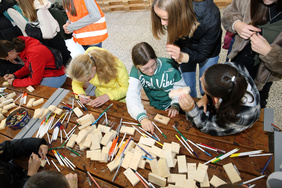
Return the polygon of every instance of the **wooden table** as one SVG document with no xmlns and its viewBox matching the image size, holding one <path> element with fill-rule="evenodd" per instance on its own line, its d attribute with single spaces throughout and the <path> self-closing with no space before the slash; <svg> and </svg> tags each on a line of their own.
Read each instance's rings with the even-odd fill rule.
<svg viewBox="0 0 282 188">
<path fill-rule="evenodd" d="M 273 152 L 272 141 L 273 143 L 272 134 L 267 132 L 263 131 L 263 112 L 258 120 L 251 129 L 248 129 L 239 134 L 228 136 L 216 137 L 203 133 L 192 127 L 192 123 L 187 121 L 183 114 L 171 119 L 168 125 L 156 123 L 167 137 L 166 140 L 157 130 L 156 133 L 161 140 L 161 143 L 166 142 L 170 143 L 173 141 L 179 143 L 175 136 L 176 132 L 172 125 L 177 126 L 179 131 L 187 138 L 196 143 L 204 143 L 228 151 L 239 147 L 241 152 L 263 149 L 266 152 Z M 107 163 L 103 163 L 91 161 L 86 156 L 86 151 L 79 151 L 78 145 L 75 145 L 73 149 L 82 155 L 80 157 L 72 153 L 66 149 L 60 149 L 59 151 L 68 157 L 77 167 L 75 173 L 78 173 L 79 181 L 79 187 L 89 187 L 82 164 L 85 164 L 86 168 L 93 176 L 101 187 L 133 187 L 122 172 L 126 169 L 121 168 L 114 182 L 111 181 L 116 171 L 110 172 L 107 168 Z M 249 157 L 227 158 L 215 164 L 209 164 L 208 172 L 209 180 L 214 174 L 228 183 L 231 183 L 222 166 L 230 162 L 236 165 L 243 182 L 261 175 L 260 173 L 270 156 L 265 157 Z M 115 130 L 122 117 L 124 121 L 131 122 L 135 122 L 127 112 L 126 105 L 123 103 L 115 101 L 109 101 L 100 108 L 94 108 L 87 106 L 88 111 L 84 111 L 84 115 L 90 112 L 96 118 L 113 102 L 113 106 L 107 111 L 110 126 L 113 125 Z M 28 92 L 28 100 L 33 97 L 37 99 L 43 97 L 46 101 L 57 89 L 44 86 L 34 86 L 35 90 L 31 93 Z M 212 158 L 195 148 L 195 152 L 198 154 L 199 158 L 191 156 L 185 148 L 181 145 L 180 154 L 185 155 L 188 163 L 204 163 Z M 143 102 L 149 118 L 153 119 L 156 114 L 167 115 L 166 111 L 157 110 L 150 106 L 146 97 L 143 97 Z M 6 129 L 0 131 L 0 141 L 9 140 L 13 139 L 19 131 L 14 131 L 6 127 Z M 147 162 L 145 169 L 138 169 L 138 172 L 147 179 L 150 171 L 150 167 Z M 27 91 L 26 88 L 14 88 L 10 86 L 5 91 L 9 93 L 15 91 L 19 96 L 23 91 Z M 75 126 L 77 117 L 73 113 L 66 131 L 68 132 Z M 259 187 L 265 187 L 266 183 L 266 178 L 253 182 Z M 273 159 L 267 168 L 265 174 L 269 174 L 274 171 Z M 27 169 L 27 162 L 21 158 L 16 163 Z M 63 174 L 73 172 L 71 169 L 59 166 Z M 62 100 L 70 104 L 70 98 L 74 96 L 70 93 Z M 54 160 L 57 165 L 59 165 L 52 152 L 48 152 L 48 158 Z M 136 132 L 132 139 L 137 143 L 140 138 L 140 134 Z M 32 116 L 35 109 L 39 108 L 43 105 L 41 105 L 27 109 Z M 57 147 L 61 146 L 60 138 L 56 142 L 52 142 L 52 147 Z M 45 165 L 45 170 L 56 170 L 54 166 Z M 176 164 L 176 168 L 171 168 L 170 173 L 177 173 L 178 169 Z M 97 123 L 102 123 L 106 120 L 103 116 Z M 69 81 L 63 87 L 70 89 Z M 135 187 L 144 187 L 140 181 Z M 212 157 L 220 155 L 211 151 Z M 0 78 L 0 84 L 4 80 Z M 92 187 L 96 187 L 92 181 Z M 76 134 L 80 131 L 77 129 Z M 52 134 L 53 130 L 48 133 Z M 9 114 L 8 112 L 5 116 Z"/>
</svg>

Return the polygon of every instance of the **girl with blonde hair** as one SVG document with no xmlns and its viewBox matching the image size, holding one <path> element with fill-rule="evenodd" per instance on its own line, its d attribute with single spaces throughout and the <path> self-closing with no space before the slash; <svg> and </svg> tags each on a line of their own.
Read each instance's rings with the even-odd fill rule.
<svg viewBox="0 0 282 188">
<path fill-rule="evenodd" d="M 72 84 L 72 88 L 74 93 L 81 95 L 80 100 L 84 104 L 88 103 L 94 107 L 98 107 L 104 104 L 109 100 L 115 100 L 125 102 L 125 97 L 127 92 L 128 86 L 128 80 L 129 78 L 127 70 L 124 64 L 116 57 L 106 50 L 101 48 L 95 47 L 91 47 L 86 50 L 85 54 L 79 55 L 72 60 L 67 68 L 67 74 L 73 79 Z M 96 98 L 91 101 L 90 96 L 86 96 L 84 91 L 83 86 L 85 82 L 89 82 L 96 87 L 95 92 Z"/>
<path fill-rule="evenodd" d="M 196 86 L 196 70 L 197 64 L 199 64 L 200 70 L 200 78 L 204 71 L 210 66 L 217 63 L 219 54 L 221 47 L 221 36 L 222 32 L 221 28 L 220 13 L 218 7 L 214 4 L 213 0 L 154 0 L 152 6 L 151 12 L 152 28 L 153 35 L 158 39 L 167 31 L 167 43 L 166 48 L 167 54 L 179 64 L 185 82 L 191 89 L 191 97 L 197 97 Z M 200 86 L 202 96 L 204 93 Z"/>
</svg>

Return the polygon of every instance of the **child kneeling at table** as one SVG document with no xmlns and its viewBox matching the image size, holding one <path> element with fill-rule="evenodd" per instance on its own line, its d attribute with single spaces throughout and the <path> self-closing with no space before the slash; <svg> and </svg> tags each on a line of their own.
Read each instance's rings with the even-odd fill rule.
<svg viewBox="0 0 282 188">
<path fill-rule="evenodd" d="M 143 129 L 149 131 L 153 133 L 154 127 L 152 123 L 149 119 L 147 115 L 143 105 L 141 101 L 141 93 L 142 87 L 146 94 L 149 99 L 151 105 L 160 110 L 166 110 L 169 117 L 175 117 L 179 112 L 180 107 L 179 106 L 177 97 L 172 100 L 168 95 L 171 90 L 186 87 L 186 85 L 182 77 L 180 72 L 175 65 L 173 60 L 156 56 L 155 52 L 149 44 L 145 42 L 142 42 L 135 45 L 132 50 L 132 58 L 134 65 L 131 69 L 129 80 L 129 86 L 126 98 L 126 101 L 128 112 L 132 117 L 140 122 Z"/>
<path fill-rule="evenodd" d="M 180 106 L 186 113 L 187 120 L 190 120 L 196 128 L 205 133 L 216 136 L 221 136 L 235 134 L 245 130 L 246 129 L 251 127 L 256 122 L 260 115 L 261 110 L 259 93 L 253 81 L 245 67 L 241 65 L 236 65 L 233 63 L 227 63 L 223 64 L 217 64 L 210 67 L 205 71 L 201 79 L 202 88 L 206 94 L 196 104 L 190 95 L 179 95 L 179 102 Z"/>
<path fill-rule="evenodd" d="M 128 87 L 128 80 L 129 78 L 127 70 L 124 64 L 116 57 L 106 50 L 101 48 L 95 47 L 91 47 L 83 54 L 79 55 L 72 60 L 67 68 L 67 73 L 73 81 L 72 82 L 72 86 L 73 92 L 79 95 L 80 101 L 84 104 L 88 103 L 93 107 L 98 107 L 104 104 L 109 100 L 116 100 L 121 102 L 125 102 L 125 98 Z M 83 86 L 85 82 L 89 82 L 96 87 L 95 92 L 96 99 L 92 100 L 90 98 L 90 96 L 86 96 L 84 91 Z"/>
</svg>

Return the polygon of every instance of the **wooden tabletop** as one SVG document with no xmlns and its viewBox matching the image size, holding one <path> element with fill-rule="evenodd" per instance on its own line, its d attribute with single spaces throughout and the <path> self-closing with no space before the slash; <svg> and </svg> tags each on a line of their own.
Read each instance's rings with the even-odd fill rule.
<svg viewBox="0 0 282 188">
<path fill-rule="evenodd" d="M 166 142 L 170 143 L 173 141 L 179 143 L 175 135 L 179 135 L 171 125 L 175 125 L 184 136 L 196 143 L 202 143 L 217 147 L 228 152 L 235 148 L 240 148 L 239 152 L 243 152 L 257 150 L 261 149 L 265 152 L 273 152 L 271 147 L 273 143 L 272 134 L 267 132 L 263 131 L 263 112 L 258 120 L 253 127 L 235 135 L 218 137 L 208 135 L 194 128 L 190 122 L 186 120 L 185 115 L 180 115 L 171 119 L 167 126 L 156 122 L 156 124 L 168 138 L 166 139 L 156 130 L 155 130 L 162 143 Z M 82 155 L 78 156 L 64 148 L 57 150 L 62 153 L 76 165 L 75 173 L 78 173 L 79 183 L 79 187 L 89 187 L 89 185 L 82 165 L 85 164 L 86 168 L 90 172 L 101 187 L 132 187 L 131 183 L 127 180 L 123 173 L 125 169 L 121 168 L 114 182 L 111 181 L 116 171 L 111 172 L 107 167 L 107 163 L 96 162 L 86 158 L 86 150 L 79 151 L 79 145 L 75 145 L 73 149 Z M 230 162 L 234 164 L 238 169 L 243 182 L 259 176 L 269 157 L 247 157 L 227 158 L 215 164 L 209 164 L 208 173 L 209 180 L 214 174 L 229 184 L 230 181 L 222 166 Z M 113 102 L 113 107 L 108 109 L 107 114 L 110 126 L 113 125 L 114 131 L 117 127 L 121 118 L 127 122 L 137 122 L 127 113 L 126 104 L 115 101 L 110 101 L 98 108 L 93 108 L 87 105 L 88 111 L 83 111 L 84 115 L 90 113 L 96 118 Z M 25 90 L 28 94 L 27 102 L 31 98 L 44 98 L 45 103 L 56 90 L 55 88 L 40 86 L 34 86 L 35 90 L 31 94 L 24 88 L 15 88 L 11 86 L 7 87 L 6 93 L 16 92 L 18 97 Z M 186 159 L 188 163 L 204 163 L 212 158 L 195 148 L 194 149 L 199 158 L 190 155 L 185 148 L 181 146 L 179 155 L 186 155 Z M 0 131 L 0 142 L 13 139 L 18 134 L 19 130 L 15 131 L 7 127 Z M 143 102 L 148 115 L 150 119 L 154 118 L 156 114 L 167 115 L 166 111 L 157 110 L 150 106 L 148 100 L 143 96 Z M 73 172 L 71 169 L 59 166 L 58 162 L 50 150 L 47 157 L 53 160 L 58 166 L 63 174 Z M 138 168 L 138 172 L 148 180 L 148 175 L 151 171 L 148 163 L 146 163 L 145 169 Z M 70 119 L 70 122 L 65 132 L 69 132 L 76 124 L 77 117 L 73 114 Z M 26 169 L 27 167 L 27 159 L 21 158 L 15 162 Z M 268 166 L 264 174 L 269 174 L 274 171 L 273 159 Z M 266 183 L 266 178 L 253 182 L 259 187 L 265 187 Z M 62 100 L 71 105 L 72 92 L 69 92 L 67 96 Z M 33 107 L 27 109 L 32 118 L 35 109 L 40 108 L 43 104 Z M 59 138 L 56 142 L 52 142 L 52 147 L 58 147 L 62 145 Z M 140 134 L 136 131 L 133 140 L 137 143 L 140 138 Z M 56 170 L 53 165 L 45 165 L 44 170 Z M 176 167 L 170 169 L 170 173 L 178 173 L 177 164 Z M 105 121 L 104 115 L 97 123 L 101 124 Z M 209 151 L 213 158 L 220 154 Z M 144 187 L 140 181 L 135 187 Z M 64 87 L 70 89 L 70 85 L 65 83 Z M 54 130 L 49 130 L 51 136 Z M 3 78 L 1 78 L 0 83 L 3 83 Z M 92 187 L 96 187 L 92 181 Z M 7 117 L 9 113 L 3 114 Z M 76 129 L 75 134 L 80 131 Z M 20 103 L 17 100 L 16 104 Z"/>
</svg>

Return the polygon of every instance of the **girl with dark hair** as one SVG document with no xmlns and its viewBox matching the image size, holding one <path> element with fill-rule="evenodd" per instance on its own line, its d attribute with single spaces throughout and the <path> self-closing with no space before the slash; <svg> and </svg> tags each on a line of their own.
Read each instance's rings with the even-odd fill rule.
<svg viewBox="0 0 282 188">
<path fill-rule="evenodd" d="M 36 39 L 29 37 L 18 36 L 20 37 L 14 39 L 12 42 L 5 40 L 0 40 L 0 58 L 13 62 L 17 59 L 23 61 L 24 65 L 21 69 L 17 71 L 12 74 L 5 74 L 4 79 L 8 81 L 9 84 L 15 87 L 26 87 L 32 85 L 43 85 L 57 88 L 61 87 L 64 83 L 66 79 L 65 70 L 64 66 L 57 69 L 55 63 L 55 58 L 51 51 L 47 47 L 43 45 Z"/>
<path fill-rule="evenodd" d="M 172 90 L 183 87 L 187 86 L 186 85 L 182 77 L 180 72 L 175 65 L 172 60 L 167 58 L 157 57 L 154 50 L 147 42 L 142 42 L 135 45 L 132 50 L 132 58 L 134 65 L 131 69 L 129 80 L 129 85 L 126 97 L 126 101 L 128 112 L 131 116 L 133 118 L 139 121 L 144 130 L 149 131 L 153 133 L 154 127 L 152 123 L 149 119 L 144 108 L 143 104 L 141 102 L 141 93 L 142 87 L 146 94 L 149 99 L 150 105 L 154 106 L 156 109 L 165 110 L 167 111 L 169 117 L 175 117 L 179 112 L 180 108 L 178 102 L 178 98 L 169 99 L 168 93 Z"/>
<path fill-rule="evenodd" d="M 206 70 L 201 78 L 202 87 L 206 94 L 196 104 L 190 95 L 181 95 L 179 98 L 179 103 L 181 107 L 186 113 L 187 119 L 191 121 L 196 128 L 200 129 L 200 131 L 216 136 L 221 136 L 235 134 L 251 127 L 258 118 L 260 114 L 260 106 L 259 102 L 260 100 L 259 93 L 255 85 L 253 80 L 244 66 L 231 63 L 224 64 L 217 64 L 212 66 Z M 212 100 L 212 101 L 215 106 L 215 112 L 210 111 L 207 107 L 209 100 L 208 101 L 209 96 Z"/>
<path fill-rule="evenodd" d="M 268 98 L 268 94 L 273 81 L 281 80 L 282 76 L 282 0 L 233 0 L 231 4 L 223 11 L 222 22 L 225 29 L 232 33 L 236 33 L 235 40 L 228 58 L 233 62 L 244 65 L 247 69 L 254 80 L 260 92 L 261 100 L 261 105 L 264 109 L 267 103 L 266 100 Z"/>
<path fill-rule="evenodd" d="M 153 35 L 158 39 L 167 31 L 167 43 L 166 48 L 167 54 L 179 64 L 182 72 L 182 75 L 186 83 L 191 89 L 191 97 L 197 97 L 196 86 L 196 68 L 199 63 L 200 78 L 207 68 L 218 62 L 219 54 L 221 47 L 221 36 L 222 32 L 221 28 L 220 13 L 218 7 L 214 4 L 213 0 L 154 0 L 152 6 L 151 12 L 152 28 Z M 205 94 L 200 87 L 201 95 Z"/>
</svg>

